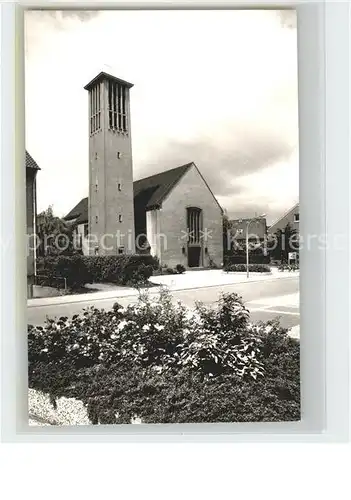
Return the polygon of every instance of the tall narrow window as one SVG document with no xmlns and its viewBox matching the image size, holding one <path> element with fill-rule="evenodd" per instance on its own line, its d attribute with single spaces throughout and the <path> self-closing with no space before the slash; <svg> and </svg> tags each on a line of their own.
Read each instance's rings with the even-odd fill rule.
<svg viewBox="0 0 351 500">
<path fill-rule="evenodd" d="M 127 88 L 115 82 L 110 81 L 108 85 L 108 96 L 109 118 L 109 129 L 127 132 L 127 107 L 126 100 L 127 92 Z"/>
<path fill-rule="evenodd" d="M 92 134 L 100 129 L 101 121 L 101 101 L 100 84 L 98 84 L 90 90 L 90 133 Z"/>
<path fill-rule="evenodd" d="M 187 210 L 187 228 L 188 236 L 187 255 L 188 267 L 200 267 L 203 265 L 202 232 L 202 227 L 203 221 L 202 214 L 202 210 L 196 207 L 189 207 Z"/>
<path fill-rule="evenodd" d="M 116 84 L 113 83 L 112 86 L 113 105 L 113 128 L 116 129 L 118 128 L 117 121 L 117 103 L 118 97 L 117 92 L 117 88 Z"/>
<path fill-rule="evenodd" d="M 122 105 L 121 109 L 122 117 L 122 129 L 123 131 L 127 131 L 126 109 L 126 90 L 124 86 L 122 89 Z"/>
<path fill-rule="evenodd" d="M 201 209 L 197 208 L 187 208 L 187 223 L 188 237 L 189 235 L 188 241 L 189 245 L 200 245 L 200 236 L 202 228 L 201 223 L 202 223 L 201 216 Z"/>
<path fill-rule="evenodd" d="M 112 129 L 113 127 L 113 120 L 112 101 L 112 82 L 109 81 L 108 84 L 108 104 L 109 122 L 109 128 Z"/>
</svg>

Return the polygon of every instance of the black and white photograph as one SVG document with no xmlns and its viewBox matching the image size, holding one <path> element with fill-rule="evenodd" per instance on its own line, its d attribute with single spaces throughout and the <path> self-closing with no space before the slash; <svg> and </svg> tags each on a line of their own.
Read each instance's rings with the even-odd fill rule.
<svg viewBox="0 0 351 500">
<path fill-rule="evenodd" d="M 25 143 L 27 250 L 28 417 L 30 426 L 64 426 L 118 424 L 287 422 L 300 421 L 300 355 L 299 252 L 303 244 L 299 235 L 299 185 L 298 82 L 296 12 L 292 10 L 62 11 L 25 11 Z"/>
</svg>

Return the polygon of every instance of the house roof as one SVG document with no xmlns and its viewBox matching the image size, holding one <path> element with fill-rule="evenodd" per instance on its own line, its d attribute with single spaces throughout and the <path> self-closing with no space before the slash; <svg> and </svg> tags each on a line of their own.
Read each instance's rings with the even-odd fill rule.
<svg viewBox="0 0 351 500">
<path fill-rule="evenodd" d="M 68 221 L 75 219 L 78 224 L 82 224 L 88 222 L 88 197 L 85 197 L 63 218 Z"/>
<path fill-rule="evenodd" d="M 133 84 L 102 71 L 87 84 L 84 88 L 86 90 L 90 90 L 91 87 L 105 79 L 110 80 L 116 83 L 121 84 L 129 88 L 133 87 Z"/>
<path fill-rule="evenodd" d="M 193 166 L 197 168 L 193 162 L 138 180 L 133 182 L 134 200 L 134 208 L 135 212 L 145 211 L 160 208 L 164 199 L 189 169 Z M 81 200 L 63 219 L 68 220 L 77 219 L 76 223 L 80 224 L 88 222 L 88 197 Z M 214 196 L 204 179 L 203 179 L 211 193 Z M 215 197 L 214 197 L 221 210 L 222 210 Z"/>
<path fill-rule="evenodd" d="M 275 226 L 291 213 L 297 208 L 299 207 L 299 203 L 296 203 L 294 206 L 287 211 L 281 216 L 272 223 L 269 227 L 269 231 L 271 232 L 273 227 L 274 230 L 274 226 Z"/>
<path fill-rule="evenodd" d="M 25 160 L 26 170 L 27 168 L 29 169 L 36 170 L 40 170 L 40 168 L 38 165 L 28 152 L 26 150 L 26 155 Z"/>
</svg>

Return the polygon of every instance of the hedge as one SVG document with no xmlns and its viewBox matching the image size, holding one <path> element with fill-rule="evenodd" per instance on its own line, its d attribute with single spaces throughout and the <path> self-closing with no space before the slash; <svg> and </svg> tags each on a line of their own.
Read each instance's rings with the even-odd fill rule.
<svg viewBox="0 0 351 500">
<path fill-rule="evenodd" d="M 83 259 L 92 277 L 94 282 L 109 282 L 124 285 L 130 284 L 133 281 L 146 281 L 153 273 L 153 271 L 159 268 L 158 260 L 150 254 L 136 254 L 132 255 L 95 256 L 85 256 Z"/>
<path fill-rule="evenodd" d="M 88 283 L 93 283 L 93 277 L 82 255 L 77 254 L 70 256 L 52 256 L 42 257 L 37 259 L 37 272 L 41 285 L 62 288 L 65 286 L 65 281 L 68 288 L 72 290 L 76 290 L 81 288 Z"/>
<path fill-rule="evenodd" d="M 158 261 L 152 255 L 125 255 L 103 256 L 92 256 L 75 255 L 71 256 L 62 256 L 38 258 L 38 275 L 44 277 L 40 279 L 41 284 L 61 288 L 64 286 L 64 279 L 66 279 L 67 287 L 73 290 L 81 288 L 88 283 L 109 282 L 121 285 L 132 285 L 145 284 L 150 276 L 153 274 L 153 270 L 158 268 Z"/>
<path fill-rule="evenodd" d="M 246 264 L 246 255 L 244 254 L 226 254 L 228 255 L 224 255 L 224 265 L 237 264 Z M 254 253 L 250 252 L 250 256 L 249 257 L 250 263 L 255 264 L 269 264 L 270 262 L 270 257 L 269 255 L 265 256 L 262 252 L 260 253 Z"/>
<path fill-rule="evenodd" d="M 271 271 L 270 266 L 269 266 L 265 264 L 249 264 L 249 271 L 252 272 L 270 273 Z M 228 265 L 224 265 L 224 271 L 229 272 L 246 272 L 247 268 L 246 264 L 232 264 Z"/>
<path fill-rule="evenodd" d="M 190 311 L 180 304 L 173 304 L 167 291 L 154 301 L 145 295 L 140 295 L 138 303 L 124 308 L 116 304 L 110 312 L 93 308 L 70 319 L 63 317 L 57 320 L 49 319 L 43 327 L 28 326 L 29 387 L 49 394 L 53 403 L 62 396 L 75 398 L 85 403 L 91 423 L 129 423 L 136 417 L 147 423 L 189 422 L 280 421 L 298 420 L 300 416 L 299 343 L 290 337 L 277 321 L 252 325 L 249 314 L 240 297 L 235 294 L 222 295 L 215 310 L 198 303 L 194 311 Z"/>
</svg>

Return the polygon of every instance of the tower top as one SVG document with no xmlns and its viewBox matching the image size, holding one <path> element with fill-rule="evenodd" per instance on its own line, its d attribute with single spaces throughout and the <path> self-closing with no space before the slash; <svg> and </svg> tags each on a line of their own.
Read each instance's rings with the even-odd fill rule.
<svg viewBox="0 0 351 500">
<path fill-rule="evenodd" d="M 118 78 L 103 71 L 102 71 L 94 78 L 84 87 L 85 90 L 89 90 L 96 84 L 104 80 L 107 80 L 112 81 L 116 83 L 121 84 L 126 87 L 129 88 L 133 87 L 133 84 L 126 81 Z"/>
</svg>

